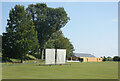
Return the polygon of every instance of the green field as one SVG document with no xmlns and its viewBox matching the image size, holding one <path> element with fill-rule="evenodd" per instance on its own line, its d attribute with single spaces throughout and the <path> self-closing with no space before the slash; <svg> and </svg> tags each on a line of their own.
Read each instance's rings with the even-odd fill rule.
<svg viewBox="0 0 120 81">
<path fill-rule="evenodd" d="M 93 63 L 69 63 L 72 65 L 66 65 L 58 66 L 60 65 L 46 66 L 38 66 L 38 64 L 13 64 L 11 65 L 3 64 L 2 69 L 3 75 L 2 73 L 2 78 L 5 79 L 117 79 L 118 77 L 118 63 L 116 62 L 103 62 L 99 63 L 95 62 L 97 63 L 91 62 Z"/>
</svg>

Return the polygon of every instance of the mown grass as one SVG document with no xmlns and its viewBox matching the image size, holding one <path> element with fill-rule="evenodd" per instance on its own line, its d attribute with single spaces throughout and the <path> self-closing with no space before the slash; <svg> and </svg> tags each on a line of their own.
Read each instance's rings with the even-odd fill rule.
<svg viewBox="0 0 120 81">
<path fill-rule="evenodd" d="M 7 65 L 5 63 L 2 67 L 2 73 L 3 71 L 2 78 L 5 79 L 117 79 L 118 77 L 118 63 L 116 62 L 105 62 L 97 63 L 93 62 L 95 63 L 90 62 L 92 63 L 69 63 L 72 65 L 66 65 L 58 66 L 60 65 L 46 66 L 40 66 L 37 64 L 16 64 L 10 65 L 12 64 Z"/>
</svg>

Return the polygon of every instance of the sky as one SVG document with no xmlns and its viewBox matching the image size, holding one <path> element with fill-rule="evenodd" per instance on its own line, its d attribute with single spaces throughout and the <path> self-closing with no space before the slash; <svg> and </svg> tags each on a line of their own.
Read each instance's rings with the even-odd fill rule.
<svg viewBox="0 0 120 81">
<path fill-rule="evenodd" d="M 46 3 L 48 6 L 49 7 L 55 8 L 60 7 L 64 7 L 65 10 L 70 18 L 70 21 L 61 29 L 65 37 L 66 37 L 70 40 L 73 45 L 75 49 L 74 53 L 89 53 L 95 55 L 96 57 L 107 56 L 105 57 L 110 56 L 112 57 L 118 55 L 118 3 L 116 2 L 46 2 Z M 23 5 L 26 7 L 30 4 L 32 3 L 30 2 L 23 2 L 25 3 L 19 2 L 20 3 L 12 2 L 6 2 L 2 3 L 2 30 L 1 28 L 0 33 L 1 35 L 4 31 L 5 33 L 5 28 L 7 25 L 7 20 L 9 17 L 9 11 L 17 4 Z M 36 4 L 36 1 L 35 3 L 32 4 Z"/>
</svg>

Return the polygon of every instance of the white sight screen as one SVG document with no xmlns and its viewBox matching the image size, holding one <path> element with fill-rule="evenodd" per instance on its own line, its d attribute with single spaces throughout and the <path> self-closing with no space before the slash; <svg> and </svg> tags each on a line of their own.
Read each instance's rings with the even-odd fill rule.
<svg viewBox="0 0 120 81">
<path fill-rule="evenodd" d="M 65 64 L 66 60 L 66 49 L 57 49 L 57 59 L 56 64 Z"/>
<path fill-rule="evenodd" d="M 46 49 L 45 56 L 45 64 L 55 64 L 55 49 Z"/>
</svg>

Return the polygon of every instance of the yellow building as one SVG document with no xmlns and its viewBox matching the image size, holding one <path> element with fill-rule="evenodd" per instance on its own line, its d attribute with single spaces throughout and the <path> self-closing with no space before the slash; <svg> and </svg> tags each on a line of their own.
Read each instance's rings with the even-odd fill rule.
<svg viewBox="0 0 120 81">
<path fill-rule="evenodd" d="M 92 57 L 72 57 L 72 60 L 76 60 L 77 59 L 81 62 L 102 62 L 102 58 Z"/>
<path fill-rule="evenodd" d="M 74 58 L 73 56 L 72 59 L 72 60 L 76 60 L 82 62 L 102 62 L 102 58 L 95 57 L 94 55 L 82 53 L 76 53 Z"/>
</svg>

